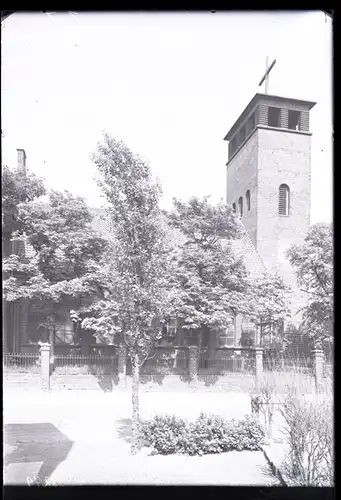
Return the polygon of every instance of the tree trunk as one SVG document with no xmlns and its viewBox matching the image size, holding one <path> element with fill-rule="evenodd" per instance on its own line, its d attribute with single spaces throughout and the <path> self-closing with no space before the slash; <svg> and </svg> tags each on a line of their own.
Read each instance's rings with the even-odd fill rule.
<svg viewBox="0 0 341 500">
<path fill-rule="evenodd" d="M 131 357 L 132 367 L 132 429 L 131 452 L 133 456 L 138 452 L 139 446 L 139 361 L 138 354 L 134 353 Z"/>
<path fill-rule="evenodd" d="M 49 327 L 49 334 L 50 354 L 50 373 L 51 375 L 54 369 L 54 361 L 55 361 L 54 357 L 54 353 L 55 335 L 55 328 L 53 324 L 52 323 Z"/>
</svg>

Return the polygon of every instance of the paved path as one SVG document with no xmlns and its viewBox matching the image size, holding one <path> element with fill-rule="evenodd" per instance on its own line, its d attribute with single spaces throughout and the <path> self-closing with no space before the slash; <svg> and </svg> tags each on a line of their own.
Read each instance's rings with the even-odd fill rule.
<svg viewBox="0 0 341 500">
<path fill-rule="evenodd" d="M 4 402 L 5 446 L 5 484 L 26 484 L 34 481 L 36 477 L 51 484 L 195 484 L 244 485 L 275 485 L 279 483 L 272 476 L 262 452 L 235 452 L 199 457 L 173 456 L 149 456 L 144 449 L 135 458 L 130 455 L 131 413 L 130 394 L 108 394 L 72 393 L 58 395 L 37 393 L 35 397 L 27 395 L 6 394 Z M 154 413 L 175 413 L 192 419 L 202 410 L 222 414 L 230 418 L 238 418 L 249 412 L 249 400 L 244 397 L 210 393 L 203 398 L 200 393 L 182 394 L 148 393 L 141 396 L 141 418 L 151 417 Z"/>
</svg>

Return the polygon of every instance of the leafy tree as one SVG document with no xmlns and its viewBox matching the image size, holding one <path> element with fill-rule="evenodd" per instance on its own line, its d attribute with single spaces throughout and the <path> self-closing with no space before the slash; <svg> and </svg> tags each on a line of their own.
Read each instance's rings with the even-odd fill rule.
<svg viewBox="0 0 341 500">
<path fill-rule="evenodd" d="M 32 173 L 28 172 L 26 168 L 22 166 L 18 166 L 12 170 L 3 165 L 2 172 L 2 228 L 3 248 L 5 256 L 9 256 L 10 251 L 8 246 L 14 232 L 23 230 L 23 223 L 19 217 L 18 208 L 21 203 L 28 203 L 46 193 L 42 178 L 41 180 Z"/>
<path fill-rule="evenodd" d="M 174 279 L 178 292 L 173 303 L 173 311 L 183 322 L 183 328 L 198 331 L 205 329 L 212 329 L 221 330 L 225 329 L 232 323 L 234 315 L 249 312 L 249 306 L 247 296 L 249 289 L 249 284 L 245 267 L 241 259 L 236 256 L 230 243 L 243 234 L 242 227 L 229 206 L 221 202 L 216 205 L 209 204 L 209 197 L 205 197 L 201 200 L 193 196 L 187 203 L 174 199 L 174 210 L 168 214 L 169 224 L 182 234 L 183 242 L 174 251 L 173 255 L 174 263 Z"/>
<path fill-rule="evenodd" d="M 279 328 L 274 328 L 289 315 L 288 290 L 280 276 L 272 276 L 266 273 L 261 277 L 256 279 L 248 274 L 242 259 L 235 254 L 233 241 L 245 235 L 245 229 L 229 207 L 223 203 L 211 206 L 208 196 L 200 200 L 193 196 L 187 204 L 174 199 L 174 210 L 168 216 L 169 224 L 182 234 L 182 241 L 173 253 L 175 286 L 179 289 L 173 302 L 174 313 L 183 320 L 183 328 L 199 331 L 206 329 L 225 330 L 231 323 L 235 315 L 241 314 L 250 318 L 260 330 L 261 342 L 269 333 L 273 341 L 278 340 Z"/>
<path fill-rule="evenodd" d="M 303 310 L 303 331 L 318 345 L 325 340 L 331 341 L 333 336 L 333 315 L 334 311 L 333 294 L 333 231 L 332 224 L 320 223 L 312 226 L 302 245 L 294 245 L 288 250 L 287 255 L 291 264 L 295 268 L 298 283 L 302 291 L 306 292 L 309 298 L 308 304 Z"/>
<path fill-rule="evenodd" d="M 139 434 L 139 371 L 149 352 L 159 335 L 161 322 L 167 313 L 168 296 L 169 292 L 167 248 L 165 230 L 158 204 L 160 193 L 160 189 L 157 183 L 153 182 L 149 166 L 136 156 L 122 143 L 105 134 L 103 143 L 99 144 L 93 159 L 99 173 L 99 184 L 108 202 L 108 215 L 111 221 L 113 237 L 102 264 L 101 283 L 104 293 L 102 299 L 79 311 L 83 328 L 92 328 L 97 336 L 125 343 L 132 363 L 132 406 L 133 410 L 132 427 L 132 454 L 137 453 Z"/>
<path fill-rule="evenodd" d="M 53 347 L 56 328 L 62 312 L 68 307 L 75 307 L 80 298 L 90 296 L 98 292 L 95 278 L 101 256 L 107 243 L 90 228 L 91 216 L 83 199 L 72 196 L 69 192 L 62 193 L 51 190 L 46 201 L 39 200 L 22 203 L 16 206 L 16 219 L 18 230 L 14 233 L 16 238 L 23 241 L 26 251 L 18 255 L 11 255 L 5 259 L 3 267 L 8 276 L 3 285 L 4 297 L 7 302 L 15 302 L 25 299 L 29 300 L 31 309 L 37 311 L 42 319 L 41 323 L 49 333 L 49 340 Z"/>
<path fill-rule="evenodd" d="M 274 346 L 284 348 L 285 344 L 284 334 L 282 326 L 284 321 L 290 317 L 290 312 L 289 307 L 290 303 L 289 298 L 290 289 L 279 275 L 273 275 L 264 273 L 264 275 L 252 280 L 252 286 L 250 290 L 250 301 L 252 305 L 250 316 L 253 321 L 259 330 L 260 336 L 260 343 L 269 347 Z"/>
</svg>

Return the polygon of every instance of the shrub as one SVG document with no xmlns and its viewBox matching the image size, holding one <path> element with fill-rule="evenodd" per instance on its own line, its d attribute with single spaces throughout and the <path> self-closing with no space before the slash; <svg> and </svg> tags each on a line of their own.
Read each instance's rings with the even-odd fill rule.
<svg viewBox="0 0 341 500">
<path fill-rule="evenodd" d="M 283 471 L 291 483 L 298 486 L 333 486 L 333 449 L 334 445 L 333 434 L 333 407 L 331 397 L 320 399 L 316 397 L 312 400 L 308 401 L 303 398 L 297 398 L 293 392 L 287 397 L 282 409 L 282 414 L 286 424 L 283 432 L 288 446 L 288 453 L 283 465 Z"/>
<path fill-rule="evenodd" d="M 142 437 L 155 448 L 156 452 L 162 450 L 162 454 L 170 454 L 175 453 L 180 449 L 180 444 L 184 439 L 183 435 L 186 431 L 186 422 L 180 418 L 174 416 L 162 416 L 156 415 L 152 420 L 141 424 L 141 429 Z"/>
<path fill-rule="evenodd" d="M 258 450 L 260 446 L 264 441 L 264 430 L 258 422 L 249 416 L 240 421 L 232 420 L 228 421 L 219 416 L 211 415 L 205 415 L 202 412 L 195 422 L 188 422 L 175 416 L 155 416 L 153 419 L 142 424 L 141 429 L 142 436 L 155 451 L 160 454 L 173 454 L 200 455 L 212 453 L 218 453 L 236 450 L 240 451 L 245 450 Z"/>
</svg>

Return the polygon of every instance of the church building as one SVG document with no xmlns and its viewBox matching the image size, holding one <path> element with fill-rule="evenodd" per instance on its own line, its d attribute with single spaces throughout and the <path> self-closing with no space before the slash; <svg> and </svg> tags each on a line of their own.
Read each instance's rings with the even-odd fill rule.
<svg viewBox="0 0 341 500">
<path fill-rule="evenodd" d="M 298 323 L 300 319 L 299 309 L 305 305 L 306 298 L 297 286 L 295 273 L 285 255 L 288 248 L 295 244 L 302 244 L 309 228 L 310 222 L 311 162 L 311 133 L 309 129 L 309 113 L 316 103 L 299 99 L 257 93 L 242 112 L 223 139 L 228 141 L 229 158 L 226 167 L 226 200 L 240 217 L 253 246 L 268 272 L 279 274 L 292 289 L 291 304 L 291 311 L 293 322 Z"/>
<path fill-rule="evenodd" d="M 295 244 L 302 244 L 308 232 L 310 223 L 311 163 L 311 133 L 309 129 L 309 113 L 316 103 L 299 99 L 283 97 L 267 94 L 268 77 L 274 61 L 263 78 L 266 84 L 265 93 L 257 93 L 250 101 L 224 137 L 228 143 L 228 161 L 226 165 L 226 201 L 238 215 L 245 229 L 245 236 L 233 243 L 235 252 L 243 257 L 245 265 L 251 276 L 256 278 L 266 272 L 279 274 L 291 289 L 291 315 L 293 324 L 299 324 L 301 317 L 299 310 L 305 305 L 307 299 L 297 285 L 295 273 L 285 255 L 288 248 Z M 4 310 L 5 350 L 20 351 L 20 346 L 40 339 L 38 319 L 31 318 L 28 304 L 5 304 Z M 200 333 L 200 342 L 212 349 L 223 345 L 227 346 L 254 345 L 260 343 L 256 329 L 247 319 L 237 316 L 228 332 L 207 332 L 206 336 Z M 196 344 L 198 340 L 192 336 L 193 332 L 184 332 L 175 317 L 163 334 L 177 344 Z M 57 340 L 61 345 L 77 343 L 74 332 L 74 327 L 66 310 L 66 318 Z M 108 231 L 108 222 L 102 210 L 95 210 L 93 214 L 93 227 L 104 236 Z M 87 339 L 77 340 L 87 348 L 96 341 L 89 332 L 85 332 Z M 26 156 L 23 150 L 18 150 L 18 163 L 26 165 Z M 11 253 L 18 253 L 13 248 Z"/>
</svg>

